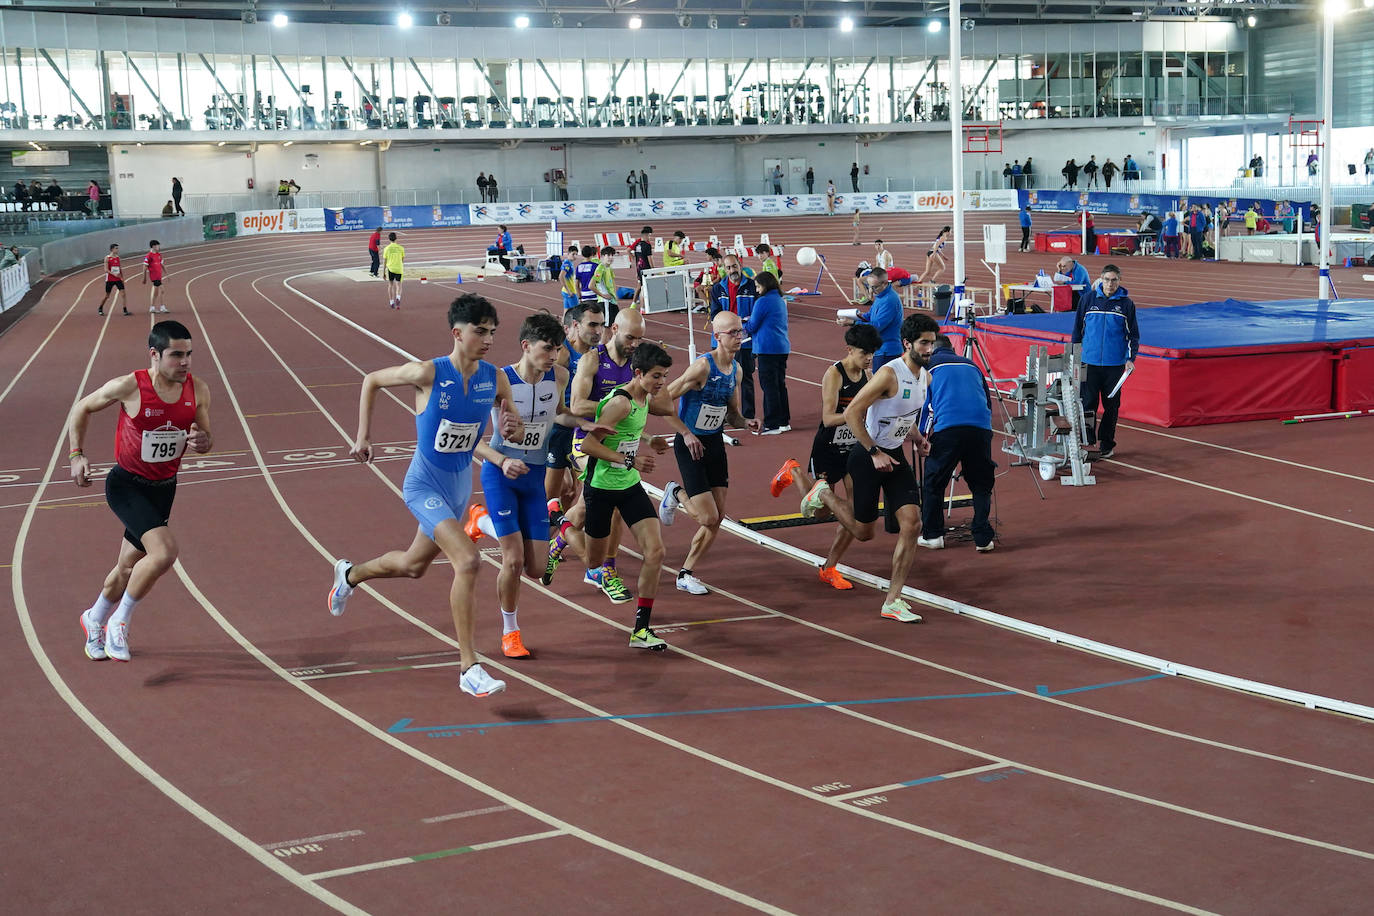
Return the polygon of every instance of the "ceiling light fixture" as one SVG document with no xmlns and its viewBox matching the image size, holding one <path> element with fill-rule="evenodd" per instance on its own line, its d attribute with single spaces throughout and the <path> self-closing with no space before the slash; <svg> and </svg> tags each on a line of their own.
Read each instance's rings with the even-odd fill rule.
<svg viewBox="0 0 1374 916">
<path fill-rule="evenodd" d="M 228 141 L 219 141 L 216 145 L 219 147 L 223 147 L 226 143 Z"/>
<path fill-rule="evenodd" d="M 628 28 L 635 30 L 642 28 L 642 19 L 637 16 L 632 16 L 628 21 Z"/>
<path fill-rule="evenodd" d="M 928 31 L 931 33 L 939 33 L 943 27 L 941 20 L 936 19 L 930 21 L 927 26 Z"/>
<path fill-rule="evenodd" d="M 841 32 L 851 32 L 854 27 L 854 23 L 851 17 L 845 17 L 840 20 L 839 27 Z"/>
<path fill-rule="evenodd" d="M 273 14 L 272 21 L 273 25 L 278 28 L 283 28 L 288 24 L 289 20 L 288 16 L 284 13 L 279 13 Z"/>
<path fill-rule="evenodd" d="M 403 29 L 408 29 L 412 27 L 413 23 L 413 16 L 408 12 L 402 12 L 397 15 L 396 24 Z"/>
<path fill-rule="evenodd" d="M 293 145 L 294 141 L 293 140 L 289 140 L 283 143 L 283 147 L 288 147 L 292 145 Z"/>
<path fill-rule="evenodd" d="M 520 15 L 515 18 L 514 23 L 516 28 L 525 29 L 530 26 L 530 20 L 528 16 Z"/>
<path fill-rule="evenodd" d="M 1257 18 L 1254 14 L 1247 16 L 1246 22 L 1247 26 L 1251 28 L 1255 27 L 1257 23 Z"/>
</svg>

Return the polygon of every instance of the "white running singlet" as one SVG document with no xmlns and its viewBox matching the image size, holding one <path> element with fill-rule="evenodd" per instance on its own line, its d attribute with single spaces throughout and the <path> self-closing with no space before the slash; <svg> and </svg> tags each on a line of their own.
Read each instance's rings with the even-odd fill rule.
<svg viewBox="0 0 1374 916">
<path fill-rule="evenodd" d="M 865 429 L 878 447 L 888 449 L 899 449 L 918 419 L 920 410 L 925 401 L 929 375 L 928 371 L 922 368 L 919 376 L 912 374 L 904 356 L 885 363 L 883 369 L 891 368 L 897 378 L 898 386 L 895 395 L 877 401 L 868 408 L 865 420 Z"/>
</svg>

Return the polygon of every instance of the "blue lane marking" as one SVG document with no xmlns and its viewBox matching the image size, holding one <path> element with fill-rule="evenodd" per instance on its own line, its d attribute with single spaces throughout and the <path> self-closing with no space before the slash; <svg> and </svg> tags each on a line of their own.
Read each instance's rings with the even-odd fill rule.
<svg viewBox="0 0 1374 916">
<path fill-rule="evenodd" d="M 1054 691 L 1050 690 L 1047 685 L 1037 685 L 1036 691 L 1039 695 L 1050 697 L 1067 695 L 1155 680 L 1169 676 L 1159 673 L 1151 675 L 1119 681 Z"/>
<path fill-rule="evenodd" d="M 945 780 L 946 776 L 939 775 L 902 782 L 900 785 L 906 787 L 911 787 Z"/>
<path fill-rule="evenodd" d="M 413 718 L 403 718 L 390 725 L 387 730 L 390 734 L 425 733 L 443 737 L 455 736 L 466 731 L 522 726 L 584 723 L 623 720 L 637 720 L 738 713 L 842 707 L 852 707 L 872 705 L 1016 696 L 1015 691 L 991 691 L 985 692 L 864 699 L 860 700 L 780 704 L 594 716 L 524 719 L 520 720 L 433 726 L 412 726 Z M 1054 696 L 1091 691 L 1164 678 L 1163 673 L 1148 676 L 1056 691 L 1050 691 L 1046 685 L 1037 685 L 1036 692 L 1043 696 Z"/>
</svg>

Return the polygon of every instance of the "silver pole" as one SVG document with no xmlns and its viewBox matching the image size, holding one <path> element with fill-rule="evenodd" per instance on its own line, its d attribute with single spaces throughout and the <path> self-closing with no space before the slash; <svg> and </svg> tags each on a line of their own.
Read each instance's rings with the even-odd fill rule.
<svg viewBox="0 0 1374 916">
<path fill-rule="evenodd" d="M 965 280 L 965 249 L 963 183 L 963 145 L 962 141 L 963 111 L 961 72 L 961 29 L 960 0 L 951 0 L 949 11 L 950 119 L 953 195 L 953 209 L 954 281 L 951 305 L 963 295 Z"/>
<path fill-rule="evenodd" d="M 1332 165 L 1331 124 L 1333 116 L 1334 50 L 1334 26 L 1336 18 L 1344 12 L 1343 5 L 1332 0 L 1327 0 L 1324 7 L 1322 66 L 1321 76 L 1322 120 L 1320 127 L 1320 206 L 1318 299 L 1324 301 L 1331 297 L 1330 268 L 1328 254 L 1331 247 L 1331 233 L 1334 223 L 1332 217 L 1331 169 Z"/>
</svg>

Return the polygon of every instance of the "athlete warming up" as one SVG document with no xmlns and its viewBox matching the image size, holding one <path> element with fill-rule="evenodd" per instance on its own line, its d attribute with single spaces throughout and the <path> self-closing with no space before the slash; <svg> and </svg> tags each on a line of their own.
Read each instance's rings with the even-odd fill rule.
<svg viewBox="0 0 1374 916">
<path fill-rule="evenodd" d="M 71 477 L 79 487 L 90 487 L 90 466 L 83 449 L 89 417 L 115 404 L 121 405 L 116 428 L 115 464 L 105 479 L 106 501 L 125 529 L 116 565 L 107 575 L 96 602 L 81 615 L 86 655 L 93 660 L 131 660 L 128 633 L 132 611 L 177 559 L 178 547 L 169 526 L 180 462 L 186 447 L 201 454 L 210 451 L 213 443 L 209 423 L 210 392 L 207 384 L 191 376 L 191 333 L 176 320 L 155 323 L 148 337 L 150 367 L 111 380 L 73 406 L 69 419 Z"/>
<path fill-rule="evenodd" d="M 471 492 L 471 466 L 473 455 L 500 468 L 505 477 L 518 478 L 529 470 L 521 460 L 502 454 L 481 439 L 489 416 L 496 415 L 502 436 L 514 442 L 523 436 L 523 424 L 510 407 L 512 393 L 507 376 L 482 358 L 491 347 L 498 322 L 496 311 L 485 298 L 468 294 L 455 299 L 447 312 L 452 349 L 449 355 L 373 371 L 364 378 L 360 399 L 358 433 L 350 454 L 361 463 L 372 460 L 371 423 L 377 392 L 384 388 L 411 388 L 415 398 L 417 445 L 402 487 L 405 503 L 420 525 L 413 541 L 406 550 L 393 550 L 356 566 L 345 559 L 338 560 L 328 606 L 332 614 L 340 616 L 357 585 L 374 578 L 421 577 L 442 551 L 454 570 L 449 602 L 460 647 L 462 691 L 481 698 L 505 690 L 506 683 L 489 676 L 478 662 L 475 647 L 475 587 L 480 560 L 476 545 L 464 531 L 463 520 Z"/>
<path fill-rule="evenodd" d="M 899 530 L 893 556 L 890 583 L 881 611 L 882 617 L 912 624 L 923 620 L 900 595 L 916 551 L 920 528 L 918 484 L 902 447 L 908 438 L 914 439 L 922 453 L 928 453 L 929 444 L 916 427 L 930 378 L 926 368 L 940 327 L 929 315 L 915 314 L 904 319 L 900 331 L 904 349 L 902 356 L 877 370 L 844 411 L 845 420 L 856 441 L 848 453 L 847 470 L 852 482 L 852 506 L 835 496 L 826 480 L 818 480 L 801 504 L 801 514 L 811 518 L 822 505 L 860 542 L 872 539 L 879 514 L 879 496 L 898 521 Z"/>
</svg>

